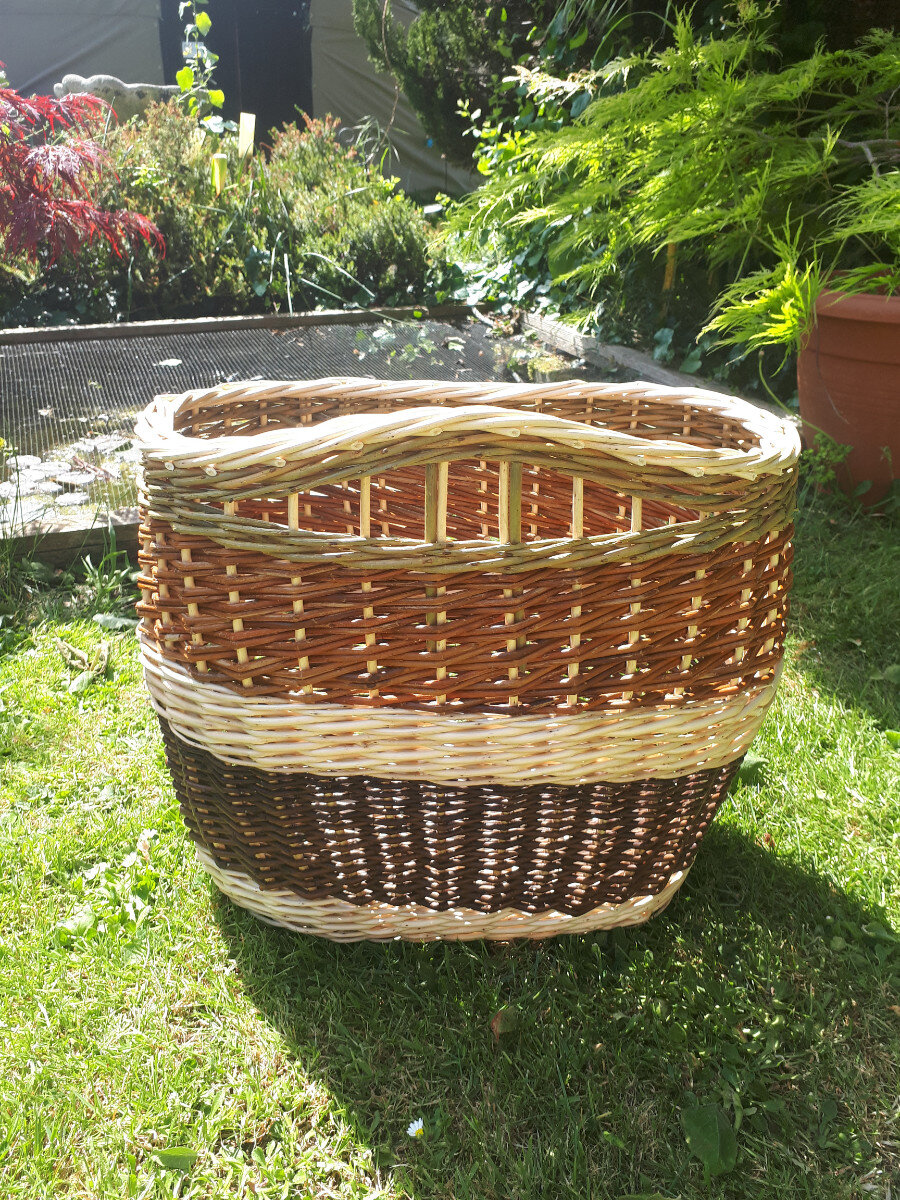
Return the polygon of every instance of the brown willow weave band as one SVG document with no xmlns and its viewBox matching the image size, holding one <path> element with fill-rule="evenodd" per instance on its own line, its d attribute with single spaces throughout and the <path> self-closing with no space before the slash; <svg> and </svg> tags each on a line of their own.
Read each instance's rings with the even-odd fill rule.
<svg viewBox="0 0 900 1200">
<path fill-rule="evenodd" d="M 192 668 L 198 681 L 222 683 L 247 695 L 291 695 L 297 704 L 327 702 L 371 707 L 448 705 L 460 710 L 508 709 L 511 693 L 530 711 L 555 709 L 574 692 L 569 678 L 573 661 L 578 667 L 577 708 L 600 709 L 609 704 L 668 705 L 750 687 L 772 677 L 780 659 L 792 553 L 786 529 L 748 544 L 736 543 L 706 555 L 673 553 L 643 565 L 638 579 L 633 565 L 619 563 L 573 571 L 536 570 L 515 576 L 515 622 L 510 621 L 509 578 L 501 572 L 468 572 L 450 577 L 401 571 L 370 574 L 325 564 L 297 568 L 270 555 L 225 549 L 209 538 L 184 537 L 159 521 L 142 525 L 144 579 L 149 598 L 139 605 L 147 636 L 170 661 Z M 297 612 L 302 611 L 302 656 L 297 642 Z M 442 625 L 442 642 L 435 641 L 435 624 Z M 227 599 L 239 581 L 239 600 Z M 626 675 L 630 699 L 622 700 Z"/>
<path fill-rule="evenodd" d="M 574 384 L 518 387 L 326 380 L 311 383 L 239 385 L 155 401 L 138 425 L 144 457 L 142 642 L 147 682 L 164 727 L 173 777 L 202 861 L 222 890 L 265 919 L 334 938 L 536 936 L 643 921 L 670 900 L 773 695 L 784 635 L 797 443 L 792 429 L 741 402 L 703 392 Z"/>
</svg>

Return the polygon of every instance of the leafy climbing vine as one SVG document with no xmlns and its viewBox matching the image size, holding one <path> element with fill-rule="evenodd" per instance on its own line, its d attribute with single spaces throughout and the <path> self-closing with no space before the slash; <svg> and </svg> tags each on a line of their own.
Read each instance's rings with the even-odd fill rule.
<svg viewBox="0 0 900 1200">
<path fill-rule="evenodd" d="M 181 91 L 181 98 L 187 110 L 193 117 L 210 125 L 214 132 L 221 132 L 221 118 L 216 118 L 215 111 L 223 106 L 225 98 L 223 91 L 213 86 L 213 72 L 219 57 L 207 45 L 205 40 L 212 26 L 212 20 L 206 9 L 209 0 L 182 0 L 179 6 L 179 19 L 187 18 L 182 45 L 184 65 L 176 74 L 176 81 Z"/>
</svg>

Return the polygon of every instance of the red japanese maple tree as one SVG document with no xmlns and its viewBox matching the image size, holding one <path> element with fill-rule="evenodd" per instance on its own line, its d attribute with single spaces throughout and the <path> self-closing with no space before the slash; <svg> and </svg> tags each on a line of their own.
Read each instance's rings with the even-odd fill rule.
<svg viewBox="0 0 900 1200">
<path fill-rule="evenodd" d="M 165 247 L 161 232 L 145 216 L 127 211 L 106 211 L 97 206 L 93 193 L 109 161 L 95 138 L 105 121 L 109 106 L 97 97 L 83 94 L 55 98 L 38 96 L 25 98 L 12 88 L 0 86 L 0 256 L 10 258 L 23 254 L 33 261 L 44 246 L 52 263 L 65 251 L 76 252 L 80 247 L 104 239 L 119 256 L 135 240 L 144 240 L 162 255 Z"/>
</svg>

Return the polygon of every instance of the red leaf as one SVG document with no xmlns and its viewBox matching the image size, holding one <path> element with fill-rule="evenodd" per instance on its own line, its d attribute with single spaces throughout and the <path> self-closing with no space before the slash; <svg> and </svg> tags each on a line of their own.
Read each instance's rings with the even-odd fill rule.
<svg viewBox="0 0 900 1200">
<path fill-rule="evenodd" d="M 104 126 L 111 107 L 97 96 L 79 94 L 56 98 L 39 96 L 24 98 L 12 88 L 0 88 L 0 243 L 8 256 L 22 253 L 34 260 L 42 246 L 47 248 L 51 262 L 65 251 L 73 253 L 97 240 L 105 240 L 118 256 L 136 240 L 143 240 L 161 255 L 165 248 L 161 232 L 144 215 L 122 211 L 111 212 L 97 208 L 92 190 L 108 167 L 106 152 L 92 137 Z"/>
</svg>

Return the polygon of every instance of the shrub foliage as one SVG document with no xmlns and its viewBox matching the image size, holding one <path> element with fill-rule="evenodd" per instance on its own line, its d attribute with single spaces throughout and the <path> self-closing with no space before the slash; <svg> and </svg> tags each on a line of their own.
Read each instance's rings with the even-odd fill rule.
<svg viewBox="0 0 900 1200">
<path fill-rule="evenodd" d="M 519 94 L 509 82 L 514 67 L 541 68 L 555 75 L 602 66 L 619 55 L 672 45 L 675 27 L 672 0 L 511 0 L 417 0 L 417 16 L 400 18 L 394 14 L 391 0 L 352 0 L 356 30 L 366 41 L 373 63 L 398 81 L 436 145 L 454 161 L 469 164 L 473 145 L 467 138 L 467 113 L 486 115 L 494 122 L 507 122 L 523 116 Z M 874 26 L 900 28 L 898 2 L 876 3 L 864 0 L 793 0 L 780 6 L 778 0 L 763 7 L 763 20 L 786 63 L 808 57 L 820 43 L 829 49 L 848 48 Z M 692 7 L 688 18 L 697 33 L 720 32 L 737 11 L 746 10 L 754 0 L 706 0 Z"/>
<path fill-rule="evenodd" d="M 0 311 L 6 324 L 65 319 L 96 320 L 139 319 L 341 306 L 422 302 L 428 294 L 428 226 L 418 208 L 352 147 L 339 140 L 336 120 L 310 120 L 273 132 L 271 145 L 249 162 L 240 161 L 234 136 L 212 136 L 176 106 L 158 105 L 142 121 L 114 128 L 106 150 L 117 174 L 104 182 L 101 200 L 148 214 L 165 237 L 167 252 L 163 260 L 139 250 L 120 261 L 99 246 L 77 260 L 64 256 L 54 265 L 44 261 L 41 276 L 28 287 L 0 292 Z M 217 196 L 211 183 L 211 156 L 216 152 L 227 156 L 226 186 Z"/>
<path fill-rule="evenodd" d="M 737 279 L 756 285 L 787 257 L 801 276 L 825 238 L 836 270 L 897 261 L 898 137 L 900 133 L 900 36 L 871 32 L 853 49 L 830 51 L 820 46 L 807 58 L 778 70 L 765 14 L 748 7 L 746 20 L 719 37 L 697 34 L 687 13 L 677 15 L 673 46 L 613 61 L 596 74 L 594 97 L 574 123 L 536 133 L 492 129 L 482 134 L 482 168 L 488 181 L 457 214 L 456 223 L 474 256 L 489 252 L 524 275 L 565 293 L 567 304 L 617 338 L 653 338 L 664 353 L 681 340 L 685 348 L 700 331 L 718 294 Z M 548 95 L 566 83 L 535 76 L 527 80 L 530 93 Z M 846 207 L 846 221 L 833 218 Z"/>
<path fill-rule="evenodd" d="M 502 3 L 486 3 L 482 0 L 417 0 L 418 13 L 408 25 L 395 17 L 387 0 L 353 0 L 355 28 L 367 43 L 373 63 L 396 78 L 436 145 L 454 162 L 470 164 L 473 147 L 467 136 L 470 112 L 482 112 L 497 120 L 513 118 L 518 107 L 515 92 L 505 82 L 515 65 L 550 60 L 555 70 L 563 71 L 601 62 L 633 39 L 660 35 L 664 29 L 656 12 L 663 13 L 667 4 L 652 0 L 641 5 L 638 14 L 623 0 L 506 0 Z"/>
</svg>

